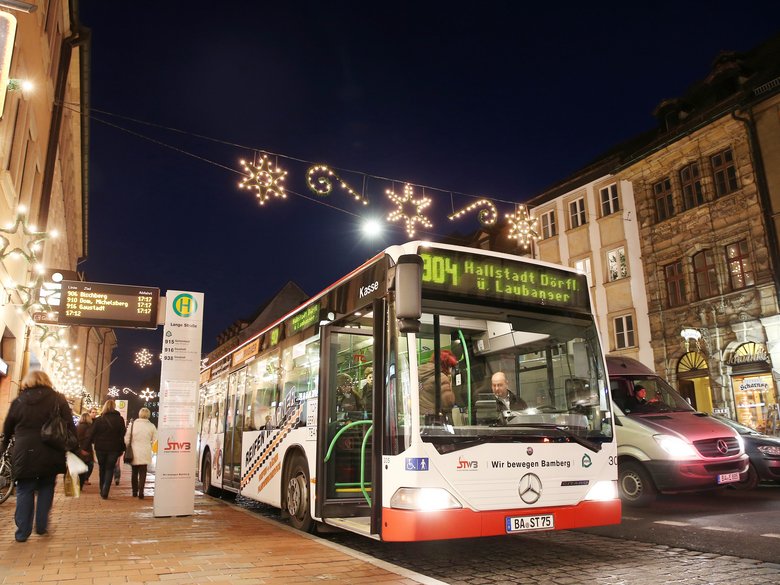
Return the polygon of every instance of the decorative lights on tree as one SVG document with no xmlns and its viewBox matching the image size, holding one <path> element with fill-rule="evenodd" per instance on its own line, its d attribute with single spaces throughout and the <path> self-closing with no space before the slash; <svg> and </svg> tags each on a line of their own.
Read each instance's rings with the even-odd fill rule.
<svg viewBox="0 0 780 585">
<path fill-rule="evenodd" d="M 244 171 L 248 173 L 239 184 L 239 188 L 245 188 L 255 191 L 260 205 L 264 205 L 271 197 L 285 199 L 287 196 L 282 184 L 288 172 L 282 170 L 278 167 L 274 167 L 268 158 L 264 153 L 260 159 L 258 164 L 252 163 L 242 160 L 240 162 L 244 169 Z"/>
<path fill-rule="evenodd" d="M 142 368 L 146 367 L 152 364 L 153 358 L 152 354 L 145 348 L 144 348 L 139 351 L 135 353 L 134 363 Z"/>
<path fill-rule="evenodd" d="M 448 219 L 453 220 L 457 219 L 475 209 L 482 208 L 478 213 L 478 218 L 481 224 L 486 226 L 493 225 L 497 222 L 498 215 L 496 206 L 489 199 L 479 199 L 479 200 L 459 210 L 448 216 Z"/>
<path fill-rule="evenodd" d="M 537 232 L 538 226 L 538 220 L 535 218 L 531 218 L 525 205 L 519 205 L 514 214 L 505 214 L 510 226 L 508 237 L 511 239 L 517 239 L 519 244 L 526 249 L 534 242 L 540 239 Z"/>
<path fill-rule="evenodd" d="M 422 212 L 431 205 L 431 199 L 425 196 L 415 199 L 413 196 L 413 189 L 412 185 L 407 183 L 404 187 L 404 194 L 401 196 L 397 195 L 393 190 L 389 189 L 385 192 L 397 208 L 388 215 L 387 220 L 391 222 L 401 221 L 405 222 L 407 234 L 413 238 L 415 231 L 415 225 L 418 224 L 426 228 L 430 228 L 434 226 Z"/>
<path fill-rule="evenodd" d="M 318 195 L 323 196 L 327 196 L 333 191 L 334 181 L 338 182 L 339 187 L 352 196 L 355 200 L 367 205 L 369 201 L 363 196 L 355 191 L 334 172 L 331 168 L 323 164 L 315 165 L 309 168 L 306 175 L 307 182 L 309 189 Z"/>
</svg>

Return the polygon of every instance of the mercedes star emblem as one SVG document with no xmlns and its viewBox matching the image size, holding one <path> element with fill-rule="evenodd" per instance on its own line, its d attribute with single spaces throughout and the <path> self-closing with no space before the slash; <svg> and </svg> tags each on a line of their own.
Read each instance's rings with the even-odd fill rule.
<svg viewBox="0 0 780 585">
<path fill-rule="evenodd" d="M 541 495 L 542 487 L 542 483 L 539 477 L 532 473 L 526 473 L 520 480 L 518 488 L 518 492 L 523 502 L 527 504 L 533 504 L 537 502 Z"/>
</svg>

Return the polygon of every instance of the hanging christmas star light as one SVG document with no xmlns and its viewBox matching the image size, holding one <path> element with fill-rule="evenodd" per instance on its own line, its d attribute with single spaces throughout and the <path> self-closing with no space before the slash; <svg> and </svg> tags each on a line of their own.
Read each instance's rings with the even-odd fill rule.
<svg viewBox="0 0 780 585">
<path fill-rule="evenodd" d="M 156 397 L 156 393 L 148 388 L 146 388 L 140 392 L 139 395 L 143 400 L 149 401 L 155 398 Z"/>
<path fill-rule="evenodd" d="M 38 260 L 37 253 L 41 251 L 42 244 L 46 239 L 57 236 L 56 231 L 48 232 L 42 231 L 38 231 L 36 227 L 28 225 L 27 220 L 27 209 L 23 206 L 18 206 L 15 221 L 4 227 L 0 227 L 0 233 L 10 236 L 14 235 L 23 240 L 22 247 L 17 246 L 9 250 L 11 245 L 10 238 L 4 235 L 0 235 L 0 260 L 4 260 L 9 256 L 20 256 L 26 259 L 29 264 L 35 264 Z"/>
<path fill-rule="evenodd" d="M 258 164 L 252 163 L 242 160 L 240 162 L 243 167 L 244 171 L 248 173 L 239 184 L 239 188 L 244 188 L 255 191 L 260 205 L 264 205 L 271 197 L 286 199 L 287 195 L 282 184 L 288 172 L 282 170 L 278 167 L 274 167 L 266 155 L 262 155 Z"/>
<path fill-rule="evenodd" d="M 526 206 L 519 205 L 514 214 L 505 214 L 510 225 L 510 229 L 508 235 L 509 239 L 517 239 L 519 244 L 526 249 L 530 246 L 532 242 L 538 241 L 539 237 L 537 232 L 538 226 L 538 219 L 530 217 Z"/>
<path fill-rule="evenodd" d="M 486 226 L 493 225 L 497 222 L 498 215 L 496 206 L 489 199 L 480 199 L 448 216 L 448 219 L 452 220 L 459 219 L 459 218 L 475 209 L 483 208 L 478 213 L 478 219 L 482 225 Z"/>
<path fill-rule="evenodd" d="M 144 348 L 139 351 L 135 353 L 134 363 L 142 368 L 146 367 L 152 364 L 153 355 L 145 348 Z"/>
<path fill-rule="evenodd" d="M 333 191 L 334 185 L 334 181 L 338 183 L 338 186 L 352 196 L 355 200 L 367 205 L 368 203 L 367 199 L 355 191 L 345 182 L 329 167 L 323 164 L 319 164 L 309 168 L 306 175 L 307 183 L 310 189 L 316 194 L 323 197 L 328 195 Z"/>
<path fill-rule="evenodd" d="M 434 226 L 422 212 L 425 209 L 431 205 L 431 199 L 424 196 L 415 200 L 413 196 L 413 186 L 407 183 L 404 187 L 404 193 L 401 197 L 389 188 L 386 193 L 393 203 L 397 205 L 397 209 L 393 211 L 388 215 L 387 220 L 391 222 L 404 221 L 406 225 L 406 229 L 409 236 L 413 238 L 415 231 L 415 225 L 418 224 L 426 228 L 430 228 Z"/>
</svg>

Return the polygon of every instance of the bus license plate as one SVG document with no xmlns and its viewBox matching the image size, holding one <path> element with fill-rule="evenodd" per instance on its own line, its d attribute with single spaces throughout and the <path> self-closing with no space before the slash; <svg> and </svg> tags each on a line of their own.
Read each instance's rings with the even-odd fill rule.
<svg viewBox="0 0 780 585">
<path fill-rule="evenodd" d="M 506 532 L 510 533 L 537 530 L 554 530 L 554 515 L 550 514 L 545 515 L 522 516 L 510 517 L 506 517 Z"/>
<path fill-rule="evenodd" d="M 740 478 L 740 473 L 728 473 L 726 474 L 722 474 L 718 475 L 717 479 L 717 483 L 720 484 L 739 482 Z"/>
</svg>

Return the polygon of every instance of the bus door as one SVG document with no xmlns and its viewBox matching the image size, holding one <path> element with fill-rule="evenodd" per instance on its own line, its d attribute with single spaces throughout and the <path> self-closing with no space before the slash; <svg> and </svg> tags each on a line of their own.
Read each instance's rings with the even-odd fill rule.
<svg viewBox="0 0 780 585">
<path fill-rule="evenodd" d="M 373 328 L 343 328 L 332 326 L 322 328 L 322 356 L 321 360 L 318 422 L 317 493 L 315 514 L 322 518 L 350 518 L 365 517 L 366 530 L 372 524 L 372 505 L 379 511 L 381 504 L 375 497 L 379 490 L 374 488 L 379 472 L 374 461 L 374 445 L 381 446 L 381 434 L 377 437 L 374 416 L 374 387 L 380 387 L 381 376 L 374 373 L 369 387 L 362 373 L 374 371 L 379 364 L 374 358 L 377 354 Z"/>
<path fill-rule="evenodd" d="M 244 391 L 246 380 L 246 367 L 230 374 L 228 384 L 224 441 L 223 478 L 223 486 L 239 489 L 241 474 L 241 445 L 243 426 L 243 409 Z"/>
</svg>

